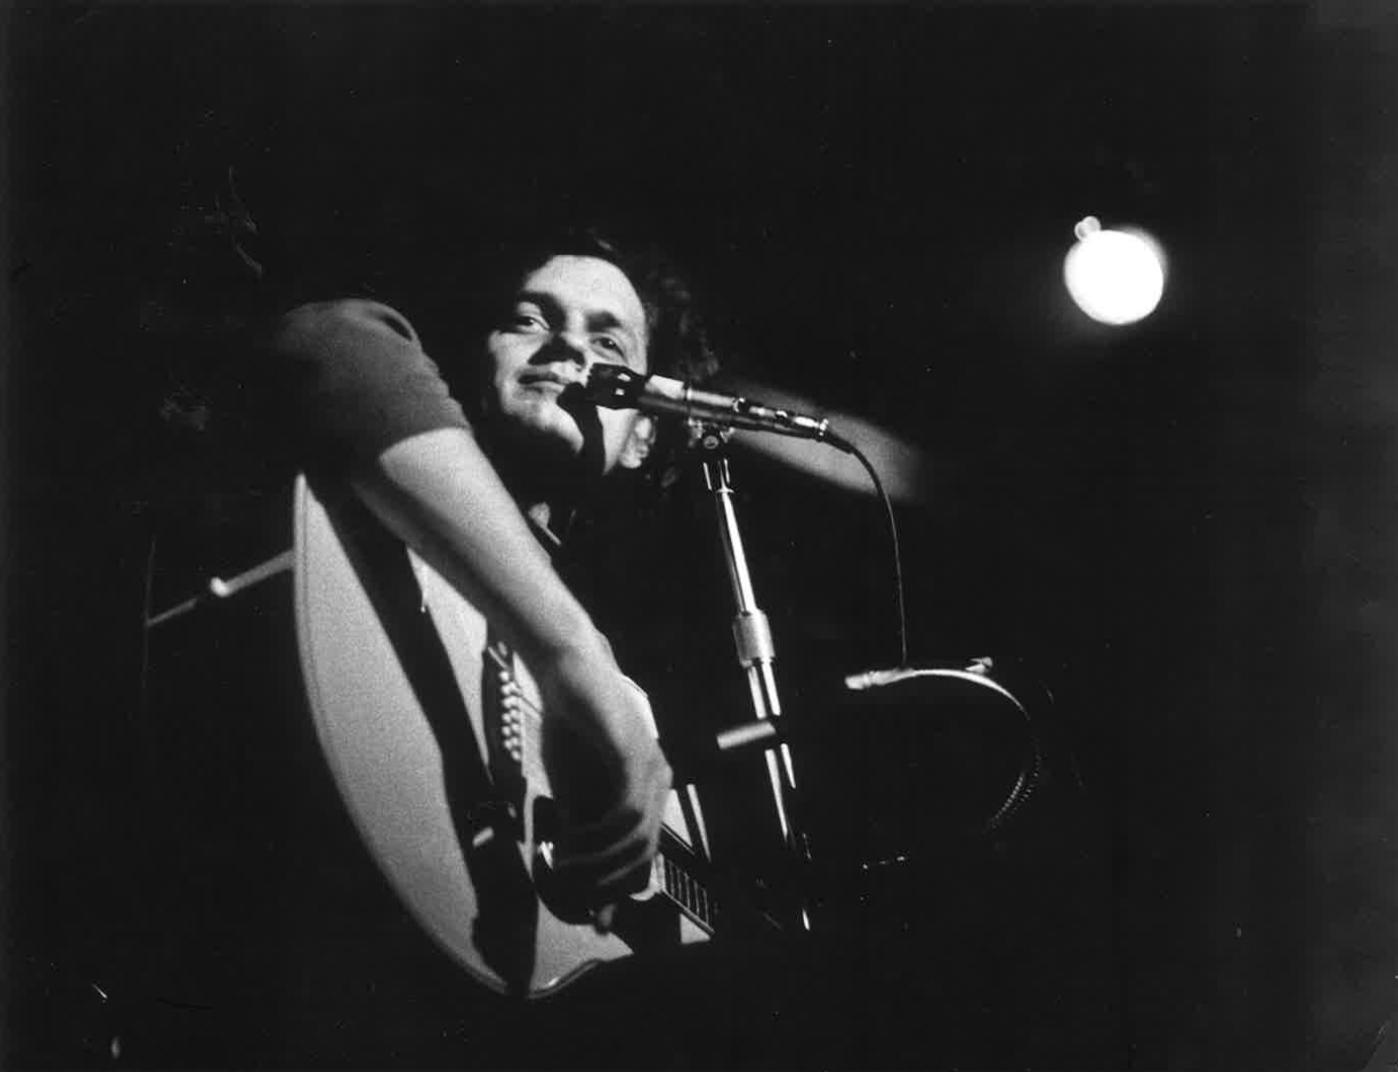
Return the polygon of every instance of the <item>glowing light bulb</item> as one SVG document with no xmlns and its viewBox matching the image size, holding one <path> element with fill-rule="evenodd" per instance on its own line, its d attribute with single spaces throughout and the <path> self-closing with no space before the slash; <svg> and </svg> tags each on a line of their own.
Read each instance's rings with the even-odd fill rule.
<svg viewBox="0 0 1398 1072">
<path fill-rule="evenodd" d="M 1163 294 L 1165 275 L 1164 258 L 1159 246 L 1151 237 L 1137 230 L 1103 230 L 1095 217 L 1087 216 L 1073 228 L 1078 241 L 1064 258 L 1064 278 L 1068 291 L 1077 305 L 1091 318 L 1101 323 L 1122 325 L 1141 320 L 1155 309 Z"/>
</svg>

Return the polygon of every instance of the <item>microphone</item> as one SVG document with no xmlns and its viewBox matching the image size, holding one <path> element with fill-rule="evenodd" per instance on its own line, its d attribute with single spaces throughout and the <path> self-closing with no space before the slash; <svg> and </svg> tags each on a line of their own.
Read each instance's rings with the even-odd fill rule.
<svg viewBox="0 0 1398 1072">
<path fill-rule="evenodd" d="M 674 414 L 727 427 L 775 433 L 827 442 L 841 449 L 847 449 L 846 441 L 831 428 L 828 420 L 809 416 L 740 397 L 699 389 L 684 381 L 638 372 L 618 364 L 598 364 L 593 367 L 583 389 L 584 396 L 594 404 L 611 408 L 632 408 L 649 413 Z"/>
</svg>

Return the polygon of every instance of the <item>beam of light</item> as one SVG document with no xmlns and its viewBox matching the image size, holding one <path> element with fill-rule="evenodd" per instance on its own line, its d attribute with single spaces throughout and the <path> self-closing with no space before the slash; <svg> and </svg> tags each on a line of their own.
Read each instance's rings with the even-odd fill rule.
<svg viewBox="0 0 1398 1072">
<path fill-rule="evenodd" d="M 728 376 L 724 380 L 724 390 L 803 412 L 821 412 L 841 434 L 861 448 L 878 471 L 889 497 L 895 502 L 914 503 L 924 501 L 930 466 L 924 451 L 875 423 L 855 415 L 818 407 L 812 400 L 774 386 Z M 736 431 L 732 442 L 834 485 L 857 493 L 874 494 L 866 471 L 855 458 L 820 442 L 756 432 Z"/>
<path fill-rule="evenodd" d="M 1075 302 L 1092 320 L 1111 325 L 1124 325 L 1141 320 L 1155 309 L 1163 294 L 1165 279 L 1165 260 L 1159 245 L 1149 236 L 1138 230 L 1103 230 L 1098 220 L 1089 215 L 1074 227 L 1078 240 L 1065 257 L 1063 270 L 1066 287 Z"/>
</svg>

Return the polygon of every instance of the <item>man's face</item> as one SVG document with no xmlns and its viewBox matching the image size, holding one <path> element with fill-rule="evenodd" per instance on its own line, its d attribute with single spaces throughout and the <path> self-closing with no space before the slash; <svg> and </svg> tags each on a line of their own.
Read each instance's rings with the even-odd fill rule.
<svg viewBox="0 0 1398 1072">
<path fill-rule="evenodd" d="M 566 444 L 574 454 L 582 451 L 583 435 L 575 419 L 557 403 L 565 387 L 584 381 L 594 364 L 620 363 L 642 373 L 647 370 L 647 333 L 644 308 L 632 284 L 619 268 L 607 261 L 585 256 L 557 255 L 525 277 L 511 307 L 487 340 L 491 386 L 486 405 L 519 429 Z M 635 411 L 600 408 L 605 469 L 639 464 L 636 446 L 647 430 Z"/>
</svg>

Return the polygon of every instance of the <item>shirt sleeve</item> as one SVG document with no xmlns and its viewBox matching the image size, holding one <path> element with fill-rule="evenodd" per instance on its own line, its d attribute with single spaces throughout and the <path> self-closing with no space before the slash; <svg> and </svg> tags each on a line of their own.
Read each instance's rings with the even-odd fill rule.
<svg viewBox="0 0 1398 1072">
<path fill-rule="evenodd" d="M 471 428 L 459 404 L 453 399 L 435 364 L 424 351 L 411 324 L 394 309 L 375 301 L 348 299 L 302 306 L 283 316 L 274 327 L 269 346 L 270 409 L 283 439 L 298 465 L 341 476 L 374 460 L 387 448 L 416 434 L 443 428 Z"/>
</svg>

